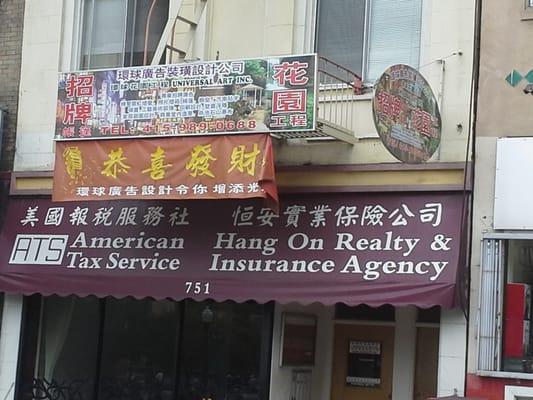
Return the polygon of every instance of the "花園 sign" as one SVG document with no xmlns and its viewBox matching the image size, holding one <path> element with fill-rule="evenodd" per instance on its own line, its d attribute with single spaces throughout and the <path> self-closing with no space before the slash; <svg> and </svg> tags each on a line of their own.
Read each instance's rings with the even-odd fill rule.
<svg viewBox="0 0 533 400">
<path fill-rule="evenodd" d="M 441 119 L 437 101 L 428 83 L 418 71 L 409 66 L 400 64 L 389 67 L 375 84 L 375 93 L 372 104 L 374 122 L 378 133 L 383 143 L 390 153 L 399 160 L 408 163 L 419 163 L 424 162 L 431 158 L 439 146 L 441 135 Z"/>
<path fill-rule="evenodd" d="M 133 67 L 104 70 L 61 73 L 59 77 L 55 136 L 56 140 L 168 135 L 218 134 L 281 131 L 305 131 L 314 129 L 316 55 L 305 55 L 225 61 L 215 61 L 154 66 Z"/>
</svg>

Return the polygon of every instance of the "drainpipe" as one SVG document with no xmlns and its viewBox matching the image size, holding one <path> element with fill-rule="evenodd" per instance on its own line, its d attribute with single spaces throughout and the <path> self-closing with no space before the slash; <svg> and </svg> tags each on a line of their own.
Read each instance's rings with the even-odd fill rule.
<svg viewBox="0 0 533 400">
<path fill-rule="evenodd" d="M 146 22 L 145 33 L 144 50 L 143 61 L 143 65 L 147 65 L 147 58 L 148 38 L 149 34 L 150 22 L 153 10 L 154 9 L 157 2 L 157 0 L 152 0 L 152 3 L 149 10 Z"/>
</svg>

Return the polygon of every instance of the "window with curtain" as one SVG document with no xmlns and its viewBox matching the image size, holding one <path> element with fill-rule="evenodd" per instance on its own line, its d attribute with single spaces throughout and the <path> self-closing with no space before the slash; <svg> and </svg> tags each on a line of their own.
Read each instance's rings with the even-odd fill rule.
<svg viewBox="0 0 533 400">
<path fill-rule="evenodd" d="M 42 298 L 34 295 L 32 307 L 27 307 L 28 313 L 24 330 L 22 365 L 19 377 L 21 399 L 59 400 L 197 400 L 203 398 L 234 400 L 267 400 L 269 391 L 273 308 L 271 304 L 260 305 L 254 302 L 240 303 L 184 300 L 179 302 L 169 300 L 96 298 L 91 296 L 85 298 L 52 296 Z"/>
<path fill-rule="evenodd" d="M 319 54 L 363 77 L 364 81 L 371 83 L 377 79 L 385 69 L 394 64 L 408 64 L 416 69 L 419 65 L 422 6 L 423 0 L 397 0 L 393 2 L 386 0 L 319 0 L 316 42 L 316 49 Z"/>
<path fill-rule="evenodd" d="M 143 65 L 146 28 L 149 11 L 153 0 L 83 0 L 83 6 L 82 47 L 80 65 L 81 69 L 91 69 Z M 157 0 L 151 15 L 147 41 L 147 54 L 150 61 L 154 53 L 167 20 L 169 0 Z"/>
</svg>

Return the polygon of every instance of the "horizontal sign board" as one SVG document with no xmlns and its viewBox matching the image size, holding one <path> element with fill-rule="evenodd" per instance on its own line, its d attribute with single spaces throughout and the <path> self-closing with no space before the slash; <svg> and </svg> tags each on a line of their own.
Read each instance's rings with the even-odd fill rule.
<svg viewBox="0 0 533 400">
<path fill-rule="evenodd" d="M 225 61 L 214 61 L 169 65 L 134 67 L 103 70 L 61 73 L 59 77 L 57 110 L 55 136 L 57 140 L 125 137 L 212 134 L 315 130 L 315 114 L 316 55 L 289 56 Z"/>
<path fill-rule="evenodd" d="M 76 202 L 54 203 L 46 199 L 11 199 L 0 241 L 0 290 L 8 292 L 110 296 L 125 296 L 181 299 L 185 298 L 265 302 L 269 301 L 334 304 L 340 302 L 351 305 L 364 303 L 373 306 L 385 304 L 452 307 L 459 264 L 462 198 L 460 194 L 364 194 L 339 193 L 282 196 L 279 215 L 264 206 L 261 201 L 246 200 L 202 201 L 195 202 L 159 201 Z"/>
</svg>

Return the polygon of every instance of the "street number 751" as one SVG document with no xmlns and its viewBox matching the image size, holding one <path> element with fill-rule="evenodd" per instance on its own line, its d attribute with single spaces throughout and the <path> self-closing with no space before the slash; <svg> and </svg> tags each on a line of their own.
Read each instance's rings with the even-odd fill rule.
<svg viewBox="0 0 533 400">
<path fill-rule="evenodd" d="M 187 294 L 196 294 L 194 295 L 203 294 L 210 294 L 210 283 L 208 282 L 204 282 L 188 281 L 186 282 L 185 283 L 185 289 Z"/>
</svg>

